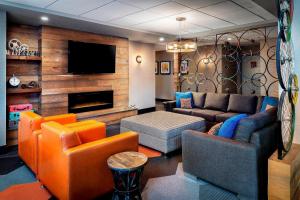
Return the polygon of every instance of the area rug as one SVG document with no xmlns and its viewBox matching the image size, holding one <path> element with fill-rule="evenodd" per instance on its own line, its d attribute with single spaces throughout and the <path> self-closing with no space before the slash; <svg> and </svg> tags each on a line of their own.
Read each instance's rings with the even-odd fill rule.
<svg viewBox="0 0 300 200">
<path fill-rule="evenodd" d="M 1 175 L 0 178 L 0 191 L 2 191 L 7 188 L 13 185 L 27 183 L 35 182 L 36 180 L 34 175 L 24 164 L 23 166 L 18 168 L 11 172 L 5 175 Z"/>
<path fill-rule="evenodd" d="M 239 200 L 234 194 L 216 187 L 206 182 L 205 182 L 183 172 L 181 163 L 178 164 L 177 170 L 175 175 L 156 178 L 149 179 L 146 185 L 142 194 L 143 200 L 163 200 L 167 199 L 178 200 Z"/>
<path fill-rule="evenodd" d="M 160 157 L 162 155 L 161 152 L 159 152 L 155 150 L 149 148 L 141 145 L 139 145 L 138 150 L 138 152 L 143 153 L 149 158 Z"/>
<path fill-rule="evenodd" d="M 48 200 L 51 196 L 46 189 L 43 188 L 39 182 L 34 182 L 32 183 L 20 184 L 12 186 L 2 192 L 0 192 L 0 199 L 11 200 L 19 200 L 23 199 L 30 200 Z"/>
</svg>

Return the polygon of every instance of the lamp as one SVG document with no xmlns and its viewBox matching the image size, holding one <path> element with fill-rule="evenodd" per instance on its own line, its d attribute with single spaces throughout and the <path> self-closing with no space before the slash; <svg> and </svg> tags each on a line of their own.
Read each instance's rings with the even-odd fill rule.
<svg viewBox="0 0 300 200">
<path fill-rule="evenodd" d="M 202 61 L 203 63 L 207 65 L 208 63 L 209 65 L 210 59 L 208 58 L 204 58 Z"/>
<path fill-rule="evenodd" d="M 176 41 L 170 42 L 166 44 L 166 51 L 169 52 L 175 53 L 186 52 L 193 52 L 197 50 L 197 41 L 195 41 L 192 39 L 183 39 L 182 40 L 181 35 L 179 32 L 178 38 Z M 177 17 L 176 20 L 177 21 L 179 22 L 179 31 L 180 33 L 180 29 L 181 23 L 185 21 L 187 19 L 184 17 Z"/>
<path fill-rule="evenodd" d="M 142 58 L 139 54 L 137 57 L 136 55 L 136 61 L 138 64 L 142 63 Z"/>
</svg>

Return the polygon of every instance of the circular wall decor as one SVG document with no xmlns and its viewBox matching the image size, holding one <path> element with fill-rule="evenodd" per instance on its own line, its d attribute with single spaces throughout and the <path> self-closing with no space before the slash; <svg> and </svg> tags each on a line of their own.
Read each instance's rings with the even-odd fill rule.
<svg viewBox="0 0 300 200">
<path fill-rule="evenodd" d="M 281 122 L 281 139 L 279 145 L 278 157 L 281 159 L 288 153 L 291 147 L 293 139 L 295 127 L 295 106 L 290 102 L 289 97 L 286 91 L 283 91 L 280 98 L 278 112 L 278 117 Z"/>
<path fill-rule="evenodd" d="M 277 0 L 278 20 L 279 32 L 277 40 L 276 59 L 276 65 L 279 82 L 283 90 L 280 97 L 278 113 L 278 117 L 281 122 L 281 139 L 279 143 L 278 154 L 278 158 L 282 160 L 289 151 L 292 145 L 295 128 L 295 106 L 297 102 L 298 98 L 298 93 L 299 89 L 298 84 L 298 78 L 294 72 L 294 53 L 292 41 L 291 28 L 291 24 L 293 16 L 293 0 Z"/>
</svg>

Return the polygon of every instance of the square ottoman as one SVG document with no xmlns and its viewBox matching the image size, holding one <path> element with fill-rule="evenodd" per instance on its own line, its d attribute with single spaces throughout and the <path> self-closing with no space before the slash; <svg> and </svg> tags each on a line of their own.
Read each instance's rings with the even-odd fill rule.
<svg viewBox="0 0 300 200">
<path fill-rule="evenodd" d="M 139 143 L 143 145 L 157 150 L 164 153 L 168 153 L 177 149 L 181 148 L 181 137 L 182 131 L 190 129 L 191 130 L 205 131 L 205 121 L 203 118 L 191 116 L 169 112 L 160 111 L 153 112 L 121 119 L 121 132 L 134 131 L 139 133 Z"/>
</svg>

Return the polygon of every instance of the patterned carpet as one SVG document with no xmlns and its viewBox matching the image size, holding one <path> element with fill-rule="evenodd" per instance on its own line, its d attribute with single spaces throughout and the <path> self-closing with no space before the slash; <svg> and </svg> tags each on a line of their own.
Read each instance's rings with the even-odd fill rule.
<svg viewBox="0 0 300 200">
<path fill-rule="evenodd" d="M 179 163 L 177 169 L 176 174 L 174 175 L 156 178 L 149 179 L 144 189 L 142 194 L 143 200 L 164 200 L 168 199 L 177 200 L 233 200 L 238 200 L 238 198 L 233 194 L 227 191 L 223 190 L 205 182 L 198 179 L 190 175 L 184 173 L 182 169 L 182 163 Z"/>
</svg>

